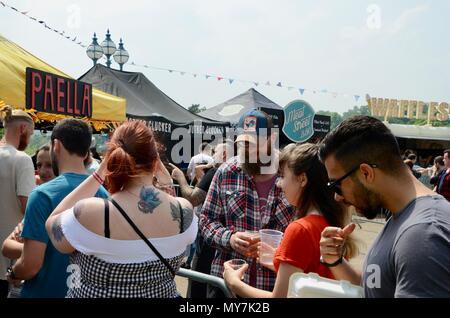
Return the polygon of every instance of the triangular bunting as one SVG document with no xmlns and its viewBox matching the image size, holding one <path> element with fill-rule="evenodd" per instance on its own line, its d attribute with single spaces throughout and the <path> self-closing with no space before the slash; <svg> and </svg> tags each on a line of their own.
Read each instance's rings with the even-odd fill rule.
<svg viewBox="0 0 450 318">
<path fill-rule="evenodd" d="M 360 98 L 360 96 L 358 95 L 354 95 L 355 101 L 358 102 Z"/>
<path fill-rule="evenodd" d="M 234 79 L 229 79 L 229 83 L 232 84 L 234 81 Z"/>
<path fill-rule="evenodd" d="M 303 95 L 305 91 L 305 89 L 300 88 L 299 91 L 301 95 Z"/>
<path fill-rule="evenodd" d="M 281 82 L 278 82 L 277 86 L 279 87 L 283 87 L 282 86 Z"/>
</svg>

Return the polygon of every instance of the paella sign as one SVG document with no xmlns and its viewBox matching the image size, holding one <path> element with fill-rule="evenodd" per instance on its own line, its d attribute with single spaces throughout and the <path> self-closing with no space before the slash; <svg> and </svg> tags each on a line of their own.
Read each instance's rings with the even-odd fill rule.
<svg viewBox="0 0 450 318">
<path fill-rule="evenodd" d="M 26 101 L 27 109 L 33 109 L 37 111 L 51 113 L 84 117 L 92 117 L 92 85 L 87 83 L 64 77 L 54 74 L 31 68 L 26 68 Z"/>
</svg>

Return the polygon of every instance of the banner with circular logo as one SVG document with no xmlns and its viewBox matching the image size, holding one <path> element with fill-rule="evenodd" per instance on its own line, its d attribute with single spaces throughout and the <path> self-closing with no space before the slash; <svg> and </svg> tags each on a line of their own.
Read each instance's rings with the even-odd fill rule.
<svg viewBox="0 0 450 318">
<path fill-rule="evenodd" d="M 311 105 L 305 101 L 299 100 L 295 100 L 287 105 L 284 109 L 284 120 L 283 131 L 286 136 L 294 142 L 299 143 L 304 142 L 308 140 L 313 136 L 314 132 L 314 120 L 315 112 Z"/>
</svg>

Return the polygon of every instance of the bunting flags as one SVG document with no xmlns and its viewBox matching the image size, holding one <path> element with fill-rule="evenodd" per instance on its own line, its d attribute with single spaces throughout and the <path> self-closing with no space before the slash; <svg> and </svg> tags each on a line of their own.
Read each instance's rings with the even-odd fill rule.
<svg viewBox="0 0 450 318">
<path fill-rule="evenodd" d="M 34 17 L 29 15 L 30 11 L 21 11 L 16 8 L 9 5 L 3 1 L 0 1 L 0 3 L 3 7 L 8 8 L 27 17 L 31 20 L 35 21 L 40 24 L 44 26 L 44 28 L 51 30 L 65 38 L 65 39 L 70 40 L 83 48 L 84 48 L 88 47 L 80 41 L 76 42 L 77 37 L 76 36 L 71 40 L 69 36 L 65 36 L 65 31 L 60 31 L 56 29 L 51 27 L 43 20 L 38 20 L 38 19 Z"/>
<path fill-rule="evenodd" d="M 81 41 L 77 40 L 78 36 L 71 37 L 71 36 L 66 34 L 64 30 L 60 31 L 51 27 L 43 20 L 39 20 L 34 17 L 29 15 L 29 11 L 21 11 L 14 7 L 10 6 L 3 1 L 0 1 L 1 7 L 8 8 L 27 17 L 31 20 L 35 21 L 40 24 L 45 28 L 53 31 L 66 39 L 83 48 L 88 47 Z M 357 103 L 361 100 L 361 95 L 357 94 L 353 94 L 330 92 L 326 89 L 314 90 L 303 88 L 298 88 L 298 92 L 303 96 L 307 90 L 313 94 L 321 93 L 326 94 L 331 94 L 333 98 L 337 98 L 338 96 L 342 96 L 345 98 L 352 96 Z M 248 83 L 257 87 L 264 82 L 264 81 L 252 81 L 226 77 L 219 75 L 204 74 L 207 81 L 211 76 L 220 81 L 226 80 L 230 85 L 235 82 Z M 171 69 L 162 68 L 153 66 L 136 64 L 133 60 L 129 65 L 163 71 L 167 71 L 170 73 L 178 73 L 181 75 L 189 74 L 196 78 L 200 74 L 196 73 L 193 73 Z M 281 81 L 277 81 L 276 87 L 285 88 L 290 91 L 296 88 L 294 86 L 283 85 Z M 266 86 L 272 86 L 271 81 L 265 81 L 265 83 Z"/>
</svg>

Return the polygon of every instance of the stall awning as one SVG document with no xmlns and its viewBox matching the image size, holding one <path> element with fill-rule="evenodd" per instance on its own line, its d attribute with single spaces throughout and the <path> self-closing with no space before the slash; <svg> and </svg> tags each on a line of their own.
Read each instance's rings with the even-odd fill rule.
<svg viewBox="0 0 450 318">
<path fill-rule="evenodd" d="M 423 126 L 409 125 L 389 124 L 385 124 L 392 132 L 396 137 L 403 138 L 416 139 L 435 140 L 439 140 L 450 141 L 450 127 L 439 127 Z"/>
<path fill-rule="evenodd" d="M 71 77 L 41 60 L 14 43 L 0 35 L 0 99 L 15 108 L 26 109 L 26 68 L 29 67 L 62 76 L 69 78 Z M 96 129 L 101 129 L 111 124 L 116 125 L 126 120 L 126 100 L 101 91 L 97 89 L 93 89 L 92 96 L 92 118 L 83 118 L 90 121 Z M 39 113 L 32 110 L 26 110 L 39 120 L 54 121 L 70 116 L 50 113 Z"/>
</svg>

